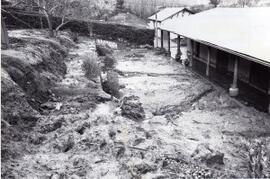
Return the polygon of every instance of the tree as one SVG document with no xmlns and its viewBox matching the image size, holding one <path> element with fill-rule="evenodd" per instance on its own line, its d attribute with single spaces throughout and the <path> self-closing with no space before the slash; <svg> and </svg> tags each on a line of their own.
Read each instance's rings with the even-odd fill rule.
<svg viewBox="0 0 270 179">
<path fill-rule="evenodd" d="M 210 0 L 210 4 L 214 6 L 215 7 L 216 7 L 220 4 L 220 0 Z"/>
<path fill-rule="evenodd" d="M 3 49 L 5 49 L 9 48 L 9 41 L 7 29 L 5 24 L 4 20 L 1 20 L 1 44 Z M 3 19 L 2 16 L 1 19 Z"/>
<path fill-rule="evenodd" d="M 41 9 L 41 11 L 44 15 L 46 18 L 48 25 L 49 31 L 49 35 L 50 37 L 54 37 L 55 35 L 53 28 L 52 21 L 52 17 L 55 16 L 60 16 L 61 18 L 61 24 L 59 24 L 56 28 L 56 32 L 64 25 L 68 23 L 67 17 L 71 15 L 70 9 L 71 7 L 71 2 L 68 0 L 35 0 L 39 9 Z"/>
<path fill-rule="evenodd" d="M 68 17 L 71 17 L 75 12 L 77 7 L 75 2 L 79 2 L 80 1 L 70 0 L 17 0 L 17 4 L 23 5 L 25 8 L 25 10 L 31 11 L 34 9 L 38 12 L 44 15 L 48 24 L 49 34 L 50 37 L 54 37 L 62 26 L 63 26 L 69 22 Z M 59 17 L 61 17 L 61 23 L 56 27 L 54 32 L 52 19 L 54 16 Z"/>
</svg>

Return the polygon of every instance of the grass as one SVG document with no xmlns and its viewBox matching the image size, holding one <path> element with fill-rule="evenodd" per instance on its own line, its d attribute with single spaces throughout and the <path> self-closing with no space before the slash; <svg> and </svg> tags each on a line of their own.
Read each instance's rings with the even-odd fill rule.
<svg viewBox="0 0 270 179">
<path fill-rule="evenodd" d="M 100 76 L 100 71 L 101 71 L 99 66 L 97 57 L 94 57 L 90 58 L 86 56 L 81 57 L 83 58 L 83 64 L 82 66 L 85 73 L 85 75 L 88 79 L 92 79 L 96 78 Z"/>
</svg>

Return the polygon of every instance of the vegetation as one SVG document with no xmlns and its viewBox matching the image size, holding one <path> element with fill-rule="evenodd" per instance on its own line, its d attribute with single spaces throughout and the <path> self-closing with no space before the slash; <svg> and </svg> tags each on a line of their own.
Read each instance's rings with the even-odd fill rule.
<svg viewBox="0 0 270 179">
<path fill-rule="evenodd" d="M 20 8 L 25 11 L 39 13 L 45 16 L 48 25 L 49 33 L 49 37 L 54 37 L 61 28 L 66 24 L 70 22 L 70 19 L 80 19 L 88 20 L 93 18 L 98 19 L 103 18 L 114 11 L 115 7 L 115 0 L 98 0 L 100 1 L 92 0 L 81 0 L 83 1 L 77 0 L 12 0 L 13 3 L 12 7 Z M 54 30 L 52 19 L 54 16 L 61 17 L 61 22 Z"/>
<path fill-rule="evenodd" d="M 210 0 L 210 4 L 214 6 L 215 7 L 216 7 L 220 4 L 220 0 Z"/>
<path fill-rule="evenodd" d="M 89 79 L 93 79 L 99 77 L 100 75 L 100 68 L 98 63 L 97 62 L 97 58 L 89 58 L 88 56 L 84 56 L 82 57 L 84 61 L 83 62 L 83 66 L 82 66 L 85 72 L 85 76 Z"/>
<path fill-rule="evenodd" d="M 120 89 L 119 82 L 118 74 L 116 72 L 112 71 L 108 71 L 107 74 L 107 79 L 105 80 L 101 79 L 102 81 L 102 87 L 105 92 L 109 94 L 113 97 L 120 98 L 120 94 L 119 89 Z"/>
</svg>

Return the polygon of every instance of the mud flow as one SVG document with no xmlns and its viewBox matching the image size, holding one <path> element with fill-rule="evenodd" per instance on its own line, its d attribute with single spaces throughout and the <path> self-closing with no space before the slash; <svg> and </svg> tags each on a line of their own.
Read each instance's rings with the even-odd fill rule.
<svg viewBox="0 0 270 179">
<path fill-rule="evenodd" d="M 49 178 L 53 179 L 72 178 L 172 178 L 214 178 L 249 177 L 255 174 L 265 175 L 269 174 L 269 157 L 270 123 L 269 116 L 230 98 L 224 90 L 198 76 L 182 65 L 151 48 L 143 46 L 139 47 L 118 43 L 79 37 L 78 43 L 73 43 L 68 34 L 63 34 L 61 42 L 56 40 L 60 47 L 65 47 L 66 56 L 54 48 L 49 50 L 59 55 L 58 60 L 62 60 L 60 69 L 59 62 L 47 68 L 41 66 L 47 63 L 35 62 L 39 65 L 27 64 L 30 69 L 34 69 L 37 74 L 49 74 L 51 82 L 44 99 L 23 88 L 23 84 L 16 80 L 16 76 L 11 69 L 2 64 L 2 97 L 6 100 L 1 104 L 8 120 L 2 120 L 2 174 L 2 178 Z M 106 93 L 99 78 L 91 79 L 87 78 L 83 69 L 83 60 L 85 56 L 98 59 L 98 64 L 102 66 L 106 58 L 97 53 L 97 45 L 107 49 L 105 56 L 115 59 L 115 63 L 104 68 L 105 72 L 112 71 L 118 75 L 120 92 L 118 98 Z M 17 32 L 16 39 L 25 40 L 25 32 Z M 12 111 L 12 105 L 21 105 Z M 20 54 L 30 54 L 19 49 Z M 6 57 L 4 61 L 8 64 L 10 57 Z M 47 60 L 53 60 L 55 56 L 49 56 Z M 24 69 L 20 77 L 24 80 Z M 40 81 L 34 74 L 33 79 Z M 10 55 L 5 50 L 2 54 Z M 70 41 L 69 45 L 63 41 Z"/>
</svg>

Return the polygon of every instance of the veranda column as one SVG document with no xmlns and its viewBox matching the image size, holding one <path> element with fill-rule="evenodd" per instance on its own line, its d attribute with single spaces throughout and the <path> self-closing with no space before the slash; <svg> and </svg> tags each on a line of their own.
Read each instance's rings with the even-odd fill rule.
<svg viewBox="0 0 270 179">
<path fill-rule="evenodd" d="M 190 40 L 191 46 L 191 52 L 190 56 L 191 56 L 189 60 L 189 63 L 188 63 L 190 67 L 192 67 L 193 59 L 194 51 L 194 47 L 193 49 L 194 44 L 193 40 Z"/>
<path fill-rule="evenodd" d="M 210 55 L 211 50 L 210 52 L 211 48 L 212 47 L 208 46 L 207 51 L 207 58 L 206 71 L 206 76 L 209 77 L 210 63 L 210 58 L 211 60 Z"/>
<path fill-rule="evenodd" d="M 269 81 L 268 84 L 269 88 L 268 86 L 268 104 L 269 102 L 268 107 L 268 112 L 270 115 L 270 77 L 269 78 L 268 81 Z M 270 76 L 270 73 L 269 71 L 269 75 Z"/>
<path fill-rule="evenodd" d="M 167 31 L 168 37 L 168 56 L 170 57 L 171 56 L 170 43 L 170 33 L 171 32 Z"/>
<path fill-rule="evenodd" d="M 177 42 L 177 52 L 175 58 L 176 61 L 180 61 L 181 59 L 181 54 L 182 56 L 180 46 L 181 39 L 180 35 L 178 35 Z"/>
<path fill-rule="evenodd" d="M 165 48 L 164 47 L 163 38 L 164 40 L 163 36 L 164 32 L 165 31 L 161 30 L 161 49 Z"/>
<path fill-rule="evenodd" d="M 238 57 L 236 57 L 234 63 L 234 72 L 233 79 L 233 83 L 230 89 L 229 88 L 229 92 L 230 96 L 237 96 L 239 94 L 239 90 L 237 86 L 238 74 Z"/>
</svg>

